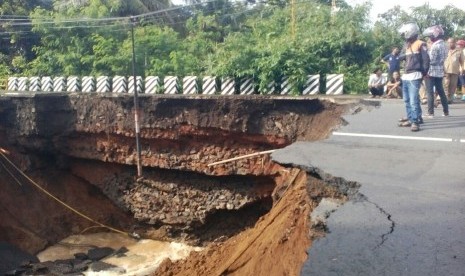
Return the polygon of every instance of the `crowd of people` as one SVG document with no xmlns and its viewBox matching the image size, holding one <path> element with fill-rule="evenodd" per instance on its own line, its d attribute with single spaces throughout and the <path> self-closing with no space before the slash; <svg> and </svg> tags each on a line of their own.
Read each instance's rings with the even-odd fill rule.
<svg viewBox="0 0 465 276">
<path fill-rule="evenodd" d="M 455 40 L 455 38 L 448 38 L 446 43 L 442 27 L 438 25 L 429 27 L 422 33 L 425 40 L 420 40 L 420 29 L 416 23 L 406 23 L 398 30 L 405 41 L 405 45 L 401 51 L 397 46 L 393 48 L 391 53 L 385 56 L 381 61 L 388 66 L 387 78 L 381 69 L 376 67 L 368 82 L 368 87 L 372 97 L 403 98 L 406 108 L 406 117 L 399 119 L 399 127 L 410 127 L 411 131 L 419 131 L 424 118 L 432 118 L 437 107 L 441 104 L 444 117 L 449 115 L 449 104 L 453 103 L 459 89 L 462 93 L 462 100 L 465 101 L 465 40 Z M 421 104 L 427 104 L 427 113 L 423 114 Z M 401 75 L 401 64 L 403 68 Z"/>
</svg>

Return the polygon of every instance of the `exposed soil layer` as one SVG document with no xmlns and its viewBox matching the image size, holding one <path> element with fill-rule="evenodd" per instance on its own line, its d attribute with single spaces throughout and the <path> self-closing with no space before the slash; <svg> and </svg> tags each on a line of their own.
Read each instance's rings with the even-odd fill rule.
<svg viewBox="0 0 465 276">
<path fill-rule="evenodd" d="M 297 169 L 286 168 L 271 161 L 268 154 L 215 166 L 207 166 L 213 162 L 266 150 L 282 148 L 298 140 L 312 141 L 326 138 L 333 128 L 342 123 L 341 116 L 348 107 L 314 99 L 284 99 L 261 97 L 141 97 L 141 152 L 145 178 L 136 180 L 135 173 L 136 154 L 134 138 L 133 98 L 90 95 L 72 95 L 56 94 L 31 97 L 0 98 L 0 148 L 7 150 L 9 158 L 39 184 L 64 201 L 98 221 L 131 232 L 135 231 L 146 237 L 164 240 L 182 240 L 194 244 L 209 245 L 206 250 L 192 255 L 187 260 L 175 263 L 165 262 L 159 270 L 160 275 L 218 275 L 225 274 L 248 275 L 297 275 L 304 260 L 313 234 L 309 222 L 310 213 L 322 197 L 344 197 L 344 192 Z M 30 253 L 34 253 L 65 237 L 85 230 L 93 224 L 77 216 L 39 192 L 3 160 L 0 168 L 0 229 L 1 240 L 13 244 Z"/>
<path fill-rule="evenodd" d="M 169 260 L 165 261 L 154 275 L 295 275 L 299 275 L 301 266 L 307 258 L 307 250 L 311 243 L 311 237 L 322 235 L 318 230 L 310 228 L 310 213 L 318 204 L 322 197 L 341 198 L 346 197 L 335 188 L 326 185 L 322 180 L 309 176 L 303 171 L 294 168 L 290 174 L 288 183 L 283 183 L 278 189 L 281 195 L 276 195 L 271 211 L 262 217 L 254 226 L 223 242 L 212 243 L 208 248 L 200 252 L 194 252 L 186 259 L 173 263 Z"/>
</svg>

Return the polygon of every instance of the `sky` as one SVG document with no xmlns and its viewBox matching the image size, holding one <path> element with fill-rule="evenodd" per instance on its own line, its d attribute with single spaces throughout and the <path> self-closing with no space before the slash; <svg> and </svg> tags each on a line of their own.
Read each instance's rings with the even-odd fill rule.
<svg viewBox="0 0 465 276">
<path fill-rule="evenodd" d="M 383 13 L 388 10 L 397 5 L 401 6 L 404 10 L 412 7 L 420 6 L 428 2 L 432 8 L 438 9 L 442 9 L 445 5 L 451 4 L 458 8 L 465 10 L 465 0 L 433 0 L 429 1 L 421 0 L 371 0 L 372 8 L 370 17 L 372 21 L 376 21 L 377 15 Z M 364 0 L 345 0 L 352 5 L 357 4 L 361 4 L 368 1 Z"/>
</svg>

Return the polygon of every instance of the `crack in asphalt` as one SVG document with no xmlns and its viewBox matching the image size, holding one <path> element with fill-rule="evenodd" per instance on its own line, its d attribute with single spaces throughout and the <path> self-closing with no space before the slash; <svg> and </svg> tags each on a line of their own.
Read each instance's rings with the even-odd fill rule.
<svg viewBox="0 0 465 276">
<path fill-rule="evenodd" d="M 381 242 L 377 245 L 376 245 L 374 249 L 377 249 L 381 247 L 387 240 L 389 235 L 390 235 L 394 232 L 396 224 L 394 220 L 392 219 L 392 215 L 389 213 L 383 208 L 376 203 L 373 202 L 369 200 L 368 199 L 366 196 L 363 196 L 365 201 L 371 204 L 376 207 L 379 211 L 387 217 L 387 219 L 391 224 L 389 231 L 381 235 Z"/>
</svg>

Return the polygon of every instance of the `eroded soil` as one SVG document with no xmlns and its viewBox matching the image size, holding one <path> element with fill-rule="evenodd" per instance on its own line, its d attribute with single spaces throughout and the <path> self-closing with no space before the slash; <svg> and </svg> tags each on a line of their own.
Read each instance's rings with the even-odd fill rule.
<svg viewBox="0 0 465 276">
<path fill-rule="evenodd" d="M 107 97 L 84 95 L 56 95 L 30 98 L 0 98 L 0 147 L 8 151 L 9 158 L 39 184 L 64 201 L 100 222 L 131 232 L 137 232 L 145 237 L 163 240 L 181 240 L 192 244 L 208 246 L 206 250 L 193 254 L 185 260 L 174 263 L 167 261 L 160 267 L 157 275 L 297 275 L 304 260 L 313 235 L 319 235 L 309 225 L 309 215 L 322 197 L 344 198 L 344 193 L 298 169 L 286 168 L 271 161 L 269 154 L 214 166 L 207 166 L 213 162 L 266 150 L 282 148 L 298 140 L 312 141 L 326 138 L 333 128 L 342 123 L 341 116 L 348 107 L 314 99 L 276 99 L 263 97 L 217 98 L 141 97 L 141 106 L 143 111 L 141 128 L 142 162 L 144 169 L 144 178 L 135 180 L 135 153 L 132 101 L 131 97 Z M 67 236 L 88 230 L 93 224 L 77 216 L 39 192 L 9 166 L 0 166 L 0 218 L 0 235 L 3 241 L 13 244 L 30 253 L 35 253 Z"/>
</svg>

